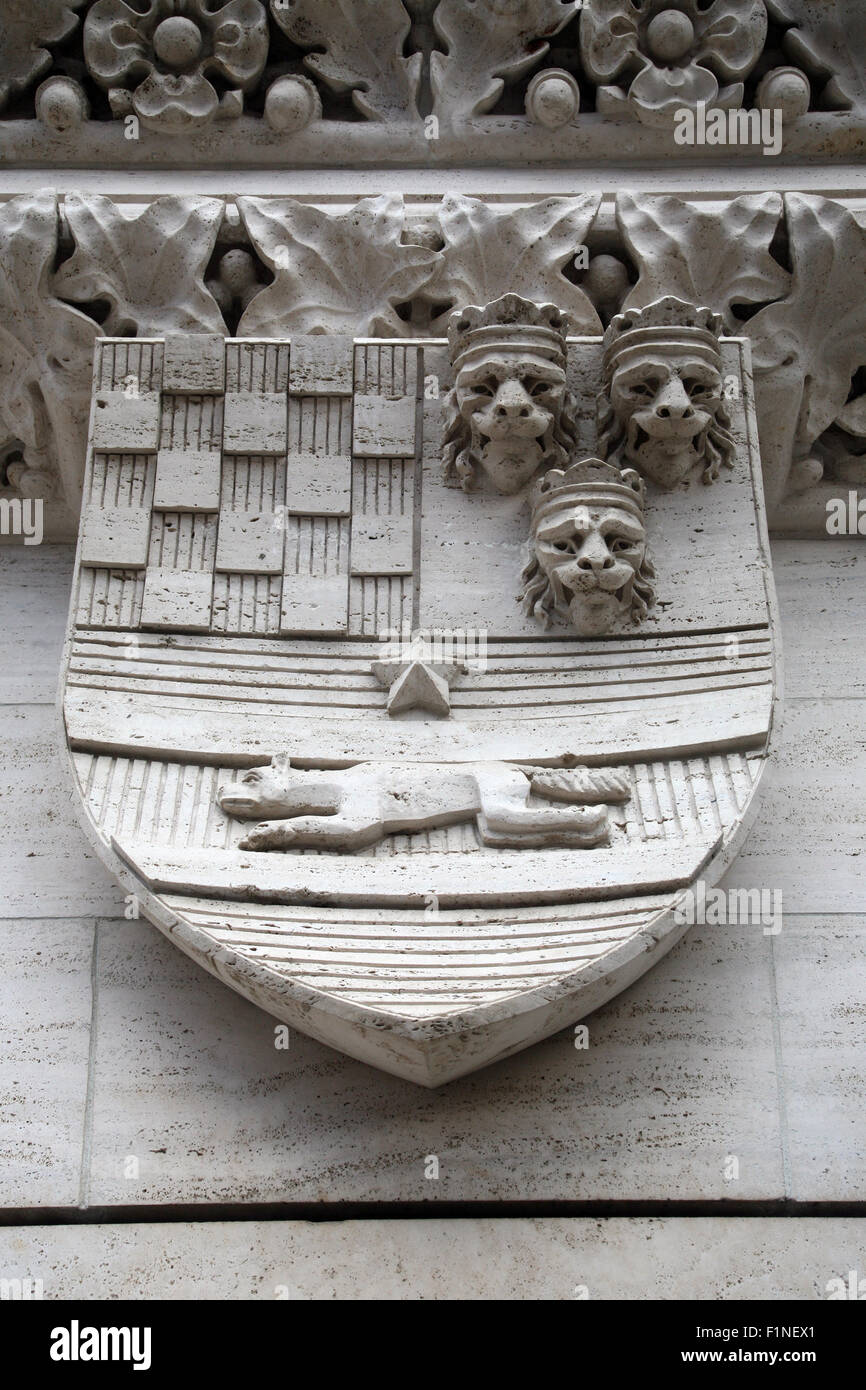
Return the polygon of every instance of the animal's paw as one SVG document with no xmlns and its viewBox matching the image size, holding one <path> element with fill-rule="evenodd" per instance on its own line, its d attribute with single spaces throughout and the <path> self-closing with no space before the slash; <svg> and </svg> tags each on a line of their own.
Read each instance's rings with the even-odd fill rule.
<svg viewBox="0 0 866 1390">
<path fill-rule="evenodd" d="M 289 827 L 277 827 L 268 822 L 263 822 L 256 825 L 239 843 L 239 848 L 249 850 L 258 851 L 287 847 L 295 837 L 295 832 Z"/>
</svg>

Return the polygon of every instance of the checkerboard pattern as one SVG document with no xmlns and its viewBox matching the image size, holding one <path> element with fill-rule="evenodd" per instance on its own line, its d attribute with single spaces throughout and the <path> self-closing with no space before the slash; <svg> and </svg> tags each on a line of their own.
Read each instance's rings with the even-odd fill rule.
<svg viewBox="0 0 866 1390">
<path fill-rule="evenodd" d="M 216 633 L 322 636 L 375 633 L 410 620 L 416 568 L 415 492 L 421 441 L 417 437 L 418 348 L 401 344 L 357 344 L 347 337 L 297 336 L 289 342 L 227 341 L 219 336 L 174 334 L 160 341 L 103 339 L 97 346 L 87 493 L 80 533 L 79 623 L 85 626 Z"/>
</svg>

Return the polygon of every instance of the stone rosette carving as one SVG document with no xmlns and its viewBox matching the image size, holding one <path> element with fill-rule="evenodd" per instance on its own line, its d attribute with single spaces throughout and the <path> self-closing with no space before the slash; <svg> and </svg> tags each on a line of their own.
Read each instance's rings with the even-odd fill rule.
<svg viewBox="0 0 866 1390">
<path fill-rule="evenodd" d="M 551 469 L 536 483 L 532 497 L 531 554 L 522 574 L 524 609 L 548 628 L 556 621 L 573 627 L 581 636 L 592 637 L 629 629 L 644 619 L 654 599 L 654 570 L 647 553 L 643 482 L 637 473 L 593 458 L 571 464 L 567 469 Z"/>
<path fill-rule="evenodd" d="M 448 484 L 471 490 L 485 474 L 499 493 L 518 493 L 540 468 L 565 463 L 575 442 L 573 405 L 566 381 L 567 320 L 553 304 L 538 305 L 511 293 L 485 306 L 471 306 L 453 313 L 449 327 L 449 342 L 455 381 L 446 403 L 447 419 L 444 443 L 444 477 Z"/>
<path fill-rule="evenodd" d="M 620 119 L 630 119 L 629 158 L 753 159 L 749 145 L 679 147 L 671 139 L 672 114 L 684 109 L 741 107 L 746 97 L 755 108 L 783 114 L 786 154 L 826 160 L 860 158 L 866 111 L 866 22 L 858 0 L 642 0 L 384 0 L 98 0 L 7 1 L 0 9 L 0 107 L 21 93 L 5 132 L 4 155 L 12 164 L 54 163 L 56 154 L 81 160 L 118 168 L 152 163 L 154 144 L 115 129 L 90 82 L 105 89 L 115 119 L 136 115 L 158 141 L 166 162 L 224 166 L 440 165 L 620 160 L 622 153 Z M 197 139 L 189 152 L 173 138 L 181 131 L 199 136 L 217 117 L 233 117 L 218 142 Z M 51 85 L 33 91 L 41 76 Z"/>
<path fill-rule="evenodd" d="M 630 114 L 646 125 L 669 127 L 677 109 L 696 108 L 699 102 L 715 108 L 737 107 L 742 104 L 744 89 L 742 80 L 754 67 L 762 51 L 767 31 L 767 16 L 763 0 L 716 0 L 705 6 L 694 0 L 652 0 L 640 6 L 633 0 L 594 0 L 581 11 L 581 54 L 588 74 L 601 85 L 596 94 L 597 108 L 602 115 Z"/>
<path fill-rule="evenodd" d="M 179 133 L 209 124 L 222 106 L 225 115 L 238 115 L 243 107 L 243 92 L 256 83 L 264 70 L 268 52 L 267 16 L 261 0 L 230 0 L 214 10 L 208 0 L 150 0 L 143 13 L 120 0 L 98 0 L 87 14 L 84 32 L 84 55 L 91 75 L 111 94 L 116 112 L 132 111 L 146 127 L 166 133 Z M 210 75 L 227 87 L 222 102 Z"/>
<path fill-rule="evenodd" d="M 697 308 L 673 297 L 666 297 L 640 310 L 629 310 L 613 319 L 604 336 L 604 390 L 599 402 L 599 449 L 606 457 L 633 468 L 665 490 L 679 486 L 699 467 L 703 482 L 709 484 L 717 478 L 722 464 L 731 464 L 734 450 L 729 417 L 724 405 L 719 338 L 722 327 L 721 317 L 706 308 Z"/>
</svg>

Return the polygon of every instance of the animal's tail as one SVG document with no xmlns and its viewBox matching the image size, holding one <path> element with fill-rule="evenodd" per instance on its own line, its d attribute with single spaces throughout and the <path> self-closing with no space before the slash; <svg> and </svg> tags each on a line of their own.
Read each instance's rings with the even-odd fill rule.
<svg viewBox="0 0 866 1390">
<path fill-rule="evenodd" d="M 566 769 L 522 765 L 521 770 L 530 779 L 533 792 L 549 799 L 574 803 L 595 804 L 602 803 L 613 804 L 629 801 L 631 794 L 631 780 L 627 769 L 598 768 L 582 766 Z"/>
</svg>

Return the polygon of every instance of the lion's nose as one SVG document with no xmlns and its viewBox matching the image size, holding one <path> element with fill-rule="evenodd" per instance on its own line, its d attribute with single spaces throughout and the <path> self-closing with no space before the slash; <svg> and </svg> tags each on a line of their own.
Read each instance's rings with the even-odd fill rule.
<svg viewBox="0 0 866 1390">
<path fill-rule="evenodd" d="M 597 537 L 589 536 L 583 545 L 577 558 L 577 565 L 579 569 L 596 573 L 614 566 L 615 561 L 607 545 Z"/>
<path fill-rule="evenodd" d="M 609 552 L 605 551 L 604 554 L 593 554 L 589 555 L 583 554 L 578 557 L 577 564 L 580 569 L 589 570 L 596 572 L 613 567 L 615 563 L 613 557 Z"/>
<path fill-rule="evenodd" d="M 494 402 L 494 415 L 500 419 L 508 419 L 527 418 L 531 412 L 531 400 L 527 393 L 519 383 L 512 382 L 500 388 Z"/>
<path fill-rule="evenodd" d="M 665 419 L 687 419 L 693 416 L 694 412 L 690 399 L 681 382 L 677 379 L 671 382 L 660 392 L 655 407 L 655 413 L 657 417 Z"/>
</svg>

